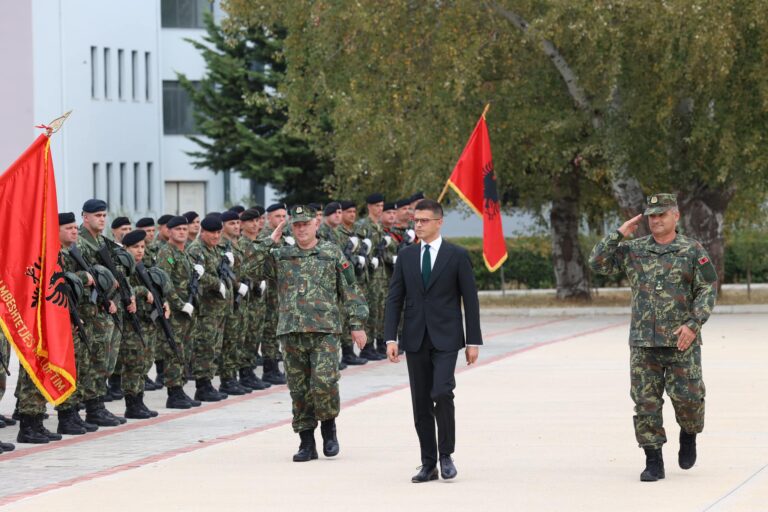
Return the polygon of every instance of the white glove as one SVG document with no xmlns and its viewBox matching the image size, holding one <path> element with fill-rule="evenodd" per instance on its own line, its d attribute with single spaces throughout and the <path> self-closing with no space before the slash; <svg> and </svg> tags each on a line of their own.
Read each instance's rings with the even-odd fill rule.
<svg viewBox="0 0 768 512">
<path fill-rule="evenodd" d="M 370 254 L 372 246 L 372 243 L 370 239 L 366 238 L 362 240 L 362 242 L 366 247 L 366 251 L 365 249 L 366 255 Z"/>
<path fill-rule="evenodd" d="M 198 278 L 202 277 L 204 275 L 205 271 L 204 267 L 203 266 L 199 264 L 195 264 L 193 267 L 194 271 L 198 274 Z"/>
<path fill-rule="evenodd" d="M 264 280 L 262 280 L 259 285 L 260 290 L 262 295 L 265 293 L 266 289 L 266 281 Z"/>
<path fill-rule="evenodd" d="M 359 246 L 359 244 L 360 242 L 358 237 L 356 236 L 352 236 L 348 239 L 353 243 L 353 252 L 356 251 Z"/>
<path fill-rule="evenodd" d="M 222 282 L 220 282 L 219 292 L 223 299 L 226 299 L 226 294 L 227 290 L 225 284 Z"/>
<path fill-rule="evenodd" d="M 285 240 L 285 243 L 292 246 L 295 245 L 295 239 L 291 236 L 286 236 L 284 240 Z"/>
<path fill-rule="evenodd" d="M 233 253 L 228 251 L 223 254 L 228 258 L 230 266 L 233 266 L 235 262 Z"/>
<path fill-rule="evenodd" d="M 194 307 L 193 305 L 189 303 L 185 303 L 181 310 L 181 311 L 185 313 L 189 316 L 192 317 L 192 315 L 194 311 Z"/>
<path fill-rule="evenodd" d="M 374 270 L 378 268 L 379 264 L 379 260 L 377 257 L 373 257 L 371 260 L 371 264 Z"/>
<path fill-rule="evenodd" d="M 238 294 L 244 297 L 248 292 L 249 288 L 247 284 L 241 283 L 240 282 L 238 290 Z"/>
<path fill-rule="evenodd" d="M 358 255 L 357 257 L 356 255 L 357 262 L 357 266 L 360 268 L 364 268 L 365 266 L 365 258 L 362 256 Z"/>
<path fill-rule="evenodd" d="M 405 232 L 408 236 L 408 242 L 411 243 L 415 241 L 416 235 L 414 230 L 413 229 L 409 229 Z"/>
<path fill-rule="evenodd" d="M 392 240 L 391 236 L 387 235 L 386 235 L 382 238 L 385 240 L 386 244 L 387 247 L 391 245 L 392 241 Z"/>
<path fill-rule="evenodd" d="M 397 256 L 395 256 L 397 255 L 393 256 L 392 260 L 392 264 L 395 265 L 397 260 Z"/>
</svg>

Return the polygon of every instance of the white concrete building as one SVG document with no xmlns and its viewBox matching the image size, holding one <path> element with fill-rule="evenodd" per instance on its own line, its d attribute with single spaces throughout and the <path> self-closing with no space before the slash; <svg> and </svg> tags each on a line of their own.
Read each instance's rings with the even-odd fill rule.
<svg viewBox="0 0 768 512">
<path fill-rule="evenodd" d="M 213 10 L 219 18 L 222 11 L 207 0 L 0 0 L 0 114 L 0 167 L 3 171 L 42 131 L 33 126 L 49 121 L 72 109 L 72 116 L 52 141 L 60 210 L 79 212 L 84 201 L 94 196 L 108 201 L 111 215 L 126 214 L 133 219 L 195 209 L 200 212 L 224 209 L 226 205 L 248 200 L 255 195 L 250 181 L 235 175 L 227 176 L 193 168 L 187 152 L 197 147 L 184 136 L 194 130 L 189 99 L 178 86 L 177 71 L 194 81 L 204 75 L 204 60 L 184 38 L 203 38 L 202 12 Z M 264 202 L 263 192 L 257 191 L 255 199 Z"/>
</svg>

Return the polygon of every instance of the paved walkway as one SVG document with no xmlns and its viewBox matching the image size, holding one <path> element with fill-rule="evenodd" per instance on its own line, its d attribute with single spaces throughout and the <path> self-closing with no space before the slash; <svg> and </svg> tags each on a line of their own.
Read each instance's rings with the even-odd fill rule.
<svg viewBox="0 0 768 512">
<path fill-rule="evenodd" d="M 417 440 L 413 429 L 405 365 L 382 362 L 344 371 L 341 383 L 343 407 L 339 423 L 341 456 L 300 465 L 289 460 L 299 441 L 290 428 L 290 400 L 284 387 L 182 412 L 163 410 L 164 392 L 147 393 L 150 403 L 161 411 L 161 416 L 42 446 L 17 445 L 17 451 L 0 455 L 0 505 L 3 510 L 159 510 L 263 509 L 374 510 L 405 506 L 409 510 L 593 510 L 758 511 L 768 509 L 768 374 L 764 369 L 768 353 L 768 315 L 716 315 L 705 328 L 704 373 L 708 391 L 707 431 L 700 437 L 699 464 L 687 472 L 676 466 L 677 431 L 670 404 L 664 405 L 670 442 L 665 449 L 667 480 L 652 484 L 638 482 L 644 458 L 634 442 L 628 384 L 627 316 L 532 318 L 485 317 L 483 325 L 487 346 L 481 349 L 481 364 L 468 369 L 462 365 L 457 378 L 457 480 L 414 485 L 409 480 L 419 463 Z M 0 430 L 1 440 L 15 439 L 16 426 Z M 9 415 L 12 400 L 4 399 L 0 411 Z"/>
</svg>

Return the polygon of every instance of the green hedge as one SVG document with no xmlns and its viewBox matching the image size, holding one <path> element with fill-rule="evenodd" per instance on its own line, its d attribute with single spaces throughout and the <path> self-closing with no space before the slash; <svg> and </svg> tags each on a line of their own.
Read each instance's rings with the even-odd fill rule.
<svg viewBox="0 0 768 512">
<path fill-rule="evenodd" d="M 551 249 L 551 240 L 546 236 L 531 236 L 506 239 L 509 257 L 502 266 L 507 289 L 528 289 L 555 288 Z M 738 233 L 727 238 L 725 256 L 725 283 L 746 282 L 747 266 L 752 267 L 752 282 L 768 282 L 768 233 Z M 478 237 L 466 237 L 464 238 L 451 238 L 450 241 L 466 248 L 470 255 L 478 287 L 482 290 L 498 290 L 501 286 L 501 270 L 492 273 L 487 270 L 482 255 L 482 239 Z M 590 278 L 593 287 L 619 286 L 623 284 L 621 276 L 605 276 L 592 274 Z M 585 236 L 580 239 L 583 255 L 587 258 L 600 237 L 596 236 Z"/>
</svg>

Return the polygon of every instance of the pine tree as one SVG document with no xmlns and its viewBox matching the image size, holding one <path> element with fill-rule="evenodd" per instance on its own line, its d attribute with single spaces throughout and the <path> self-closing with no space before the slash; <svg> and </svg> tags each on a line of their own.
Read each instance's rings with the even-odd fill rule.
<svg viewBox="0 0 768 512">
<path fill-rule="evenodd" d="M 327 200 L 327 195 L 323 187 L 323 178 L 333 173 L 331 162 L 319 157 L 303 136 L 289 131 L 286 105 L 276 92 L 285 72 L 285 65 L 282 59 L 283 32 L 262 27 L 251 27 L 231 33 L 225 31 L 208 15 L 206 21 L 207 34 L 203 42 L 188 40 L 202 55 L 206 63 L 206 74 L 200 82 L 192 82 L 183 74 L 178 75 L 180 83 L 190 96 L 194 109 L 193 114 L 198 134 L 189 136 L 201 149 L 190 153 L 195 168 L 206 168 L 217 172 L 232 171 L 260 183 L 271 183 L 288 204 Z"/>
</svg>

